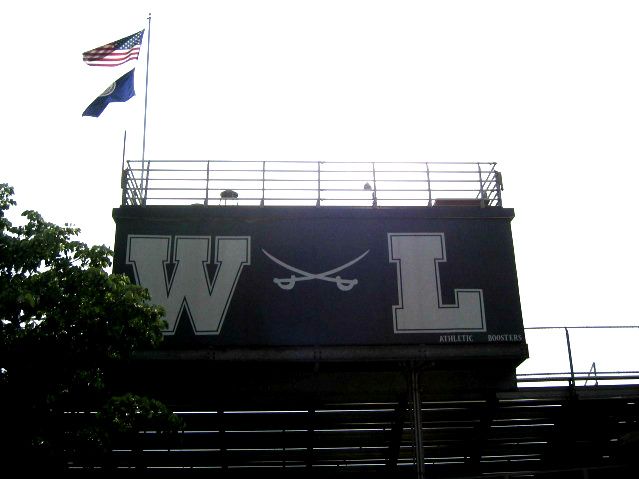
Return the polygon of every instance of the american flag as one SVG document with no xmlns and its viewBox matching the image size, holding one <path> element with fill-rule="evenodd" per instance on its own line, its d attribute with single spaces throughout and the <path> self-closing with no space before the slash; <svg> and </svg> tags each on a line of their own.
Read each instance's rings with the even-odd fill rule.
<svg viewBox="0 0 639 479">
<path fill-rule="evenodd" d="M 118 66 L 123 64 L 130 60 L 137 60 L 139 55 L 140 47 L 143 38 L 144 30 L 138 32 L 118 40 L 93 49 L 83 53 L 83 59 L 88 65 L 95 66 Z"/>
</svg>

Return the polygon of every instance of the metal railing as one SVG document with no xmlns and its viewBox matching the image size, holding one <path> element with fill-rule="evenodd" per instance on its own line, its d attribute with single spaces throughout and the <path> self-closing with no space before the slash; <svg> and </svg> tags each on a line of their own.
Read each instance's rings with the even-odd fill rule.
<svg viewBox="0 0 639 479">
<path fill-rule="evenodd" d="M 257 205 L 372 206 L 430 206 L 453 205 L 502 206 L 501 193 L 503 189 L 501 177 L 494 162 L 340 162 L 280 161 L 237 161 L 190 160 L 186 161 L 155 161 L 151 162 L 127 161 L 122 173 L 122 205 L 140 206 L 154 204 L 168 205 L 181 204 L 223 205 L 228 204 Z"/>
<path fill-rule="evenodd" d="M 639 384 L 639 361 L 631 351 L 639 338 L 639 325 L 589 325 L 587 326 L 555 326 L 525 327 L 526 339 L 530 352 L 530 357 L 518 368 L 517 381 L 520 386 L 529 385 L 534 386 L 564 383 L 571 387 L 605 384 Z M 598 365 L 605 364 L 606 370 L 598 370 Z M 539 366 L 545 362 L 546 366 Z"/>
</svg>

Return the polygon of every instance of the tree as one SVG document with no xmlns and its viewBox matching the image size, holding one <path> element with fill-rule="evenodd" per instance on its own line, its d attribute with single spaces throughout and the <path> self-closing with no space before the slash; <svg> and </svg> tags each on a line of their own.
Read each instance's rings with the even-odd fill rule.
<svg viewBox="0 0 639 479">
<path fill-rule="evenodd" d="M 114 437 L 133 434 L 147 423 L 158 430 L 176 431 L 181 423 L 164 405 L 151 399 L 130 394 L 114 397 L 104 371 L 112 362 L 125 360 L 137 349 L 157 347 L 162 338 L 161 330 L 165 327 L 162 308 L 150 304 L 148 291 L 131 283 L 126 276 L 110 274 L 104 270 L 110 266 L 112 253 L 106 246 L 89 246 L 75 239 L 80 230 L 68 225 L 60 226 L 47 222 L 35 211 L 24 211 L 25 225 L 15 227 L 5 215 L 16 203 L 13 199 L 14 190 L 6 184 L 0 184 L 0 428 L 2 455 L 17 461 L 28 458 L 28 464 L 64 465 L 64 451 L 92 448 L 94 453 L 108 450 Z M 92 413 L 79 415 L 83 411 Z"/>
</svg>

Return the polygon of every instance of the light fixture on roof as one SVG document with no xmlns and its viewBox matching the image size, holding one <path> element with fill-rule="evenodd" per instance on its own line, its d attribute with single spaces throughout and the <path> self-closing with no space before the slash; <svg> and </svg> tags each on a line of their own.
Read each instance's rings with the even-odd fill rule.
<svg viewBox="0 0 639 479">
<path fill-rule="evenodd" d="M 375 207 L 377 206 L 377 201 L 375 188 L 374 190 L 373 187 L 371 187 L 370 183 L 366 182 L 364 185 L 363 189 L 366 191 L 372 191 L 372 199 L 373 201 L 372 206 Z"/>
<path fill-rule="evenodd" d="M 220 196 L 221 200 L 225 200 L 224 201 L 225 206 L 226 204 L 229 199 L 233 199 L 237 200 L 238 196 L 239 196 L 237 192 L 233 190 L 229 189 L 228 189 L 221 191 Z M 236 204 L 237 206 L 237 201 Z"/>
</svg>

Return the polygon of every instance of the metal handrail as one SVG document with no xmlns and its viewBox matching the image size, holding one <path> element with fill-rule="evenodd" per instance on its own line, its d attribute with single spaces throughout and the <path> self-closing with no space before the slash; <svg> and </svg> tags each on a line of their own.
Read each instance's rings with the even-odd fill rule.
<svg viewBox="0 0 639 479">
<path fill-rule="evenodd" d="M 123 169 L 121 181 L 122 185 L 122 204 L 128 204 L 139 205 L 142 203 L 141 188 L 131 170 L 129 166 L 125 169 Z"/>
<path fill-rule="evenodd" d="M 610 330 L 616 330 L 639 329 L 639 325 L 577 325 L 573 326 L 540 326 L 524 327 L 525 331 L 555 330 L 564 332 L 565 338 L 565 349 L 569 370 L 557 372 L 534 372 L 517 374 L 517 382 L 521 384 L 536 382 L 561 382 L 568 383 L 569 387 L 573 389 L 577 386 L 577 381 L 581 382 L 583 387 L 588 386 L 588 382 L 594 380 L 593 388 L 599 386 L 600 382 L 620 381 L 624 383 L 630 382 L 634 384 L 639 383 L 639 371 L 631 369 L 612 371 L 598 371 L 594 360 L 588 372 L 576 371 L 573 364 L 572 347 L 575 342 L 570 336 L 569 330 Z M 628 366 L 636 368 L 637 364 Z"/>
<path fill-rule="evenodd" d="M 224 190 L 243 192 L 233 203 L 247 205 L 272 205 L 276 204 L 374 206 L 438 206 L 440 201 L 446 200 L 449 205 L 458 200 L 467 205 L 476 201 L 477 206 L 501 206 L 501 177 L 494 162 L 359 162 L 190 160 L 178 161 L 163 160 L 147 162 L 143 165 L 135 161 L 128 161 L 122 176 L 122 206 L 139 206 L 151 204 L 191 204 L 195 202 L 206 205 L 218 199 Z"/>
</svg>

